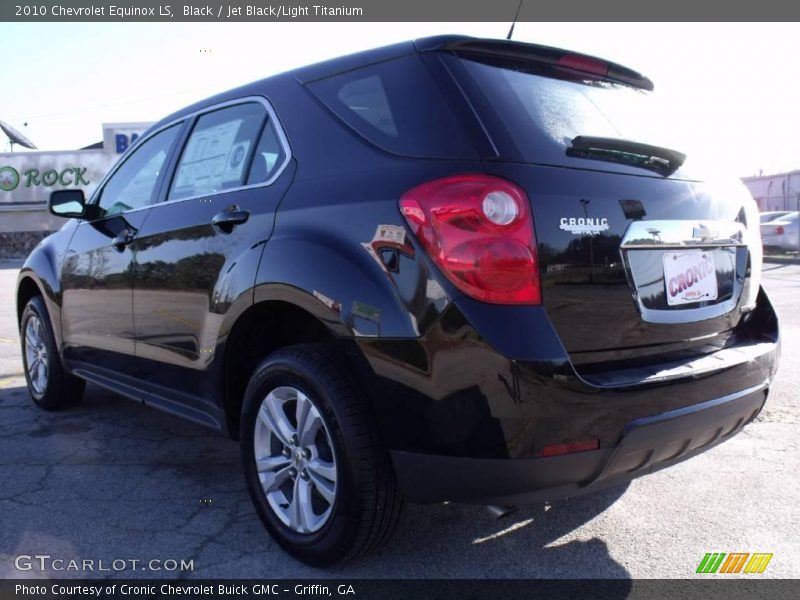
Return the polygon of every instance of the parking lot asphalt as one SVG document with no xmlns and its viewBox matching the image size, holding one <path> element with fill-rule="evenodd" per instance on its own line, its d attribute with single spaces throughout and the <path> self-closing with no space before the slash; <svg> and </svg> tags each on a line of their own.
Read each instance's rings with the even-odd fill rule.
<svg viewBox="0 0 800 600">
<path fill-rule="evenodd" d="M 733 439 L 689 461 L 618 488 L 583 497 L 524 508 L 502 520 L 492 520 L 482 508 L 453 505 L 408 505 L 393 540 L 378 555 L 331 570 L 314 570 L 291 559 L 267 536 L 251 506 L 240 471 L 236 443 L 91 386 L 82 405 L 64 413 L 44 413 L 30 403 L 22 376 L 13 297 L 17 268 L 0 263 L 0 578 L 41 577 L 178 577 L 507 578 L 535 577 L 602 578 L 691 578 L 706 552 L 768 552 L 774 555 L 762 577 L 800 577 L 800 340 L 800 265 L 765 265 L 764 284 L 778 310 L 782 328 L 782 362 L 768 402 L 759 418 Z M 21 555 L 48 555 L 65 563 L 45 564 L 14 560 Z M 94 572 L 70 570 L 68 560 L 93 561 Z M 193 562 L 193 571 L 170 571 L 169 560 Z M 115 571 L 112 561 L 126 561 L 124 570 Z"/>
</svg>

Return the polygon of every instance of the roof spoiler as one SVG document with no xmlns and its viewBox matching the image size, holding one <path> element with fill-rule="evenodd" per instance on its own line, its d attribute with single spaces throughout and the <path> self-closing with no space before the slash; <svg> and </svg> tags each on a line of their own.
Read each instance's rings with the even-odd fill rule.
<svg viewBox="0 0 800 600">
<path fill-rule="evenodd" d="M 494 56 L 551 65 L 604 78 L 636 88 L 650 91 L 654 89 L 653 81 L 641 74 L 621 65 L 591 56 L 552 47 L 506 40 L 493 40 L 459 37 L 443 37 L 426 40 L 430 42 L 437 41 L 441 43 L 417 44 L 420 51 L 442 50 L 467 53 L 484 56 Z"/>
</svg>

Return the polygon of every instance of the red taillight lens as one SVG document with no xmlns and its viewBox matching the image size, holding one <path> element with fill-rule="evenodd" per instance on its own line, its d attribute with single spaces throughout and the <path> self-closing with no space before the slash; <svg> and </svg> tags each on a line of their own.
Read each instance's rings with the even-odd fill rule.
<svg viewBox="0 0 800 600">
<path fill-rule="evenodd" d="M 779 235 L 783 235 L 785 232 L 783 226 L 777 226 L 774 231 L 774 234 Z"/>
<path fill-rule="evenodd" d="M 467 295 L 481 301 L 498 304 L 541 304 L 541 288 L 533 224 L 528 198 L 523 190 L 507 180 L 487 175 L 459 175 L 440 179 L 417 186 L 404 194 L 400 201 L 400 209 L 420 243 L 451 282 Z"/>
</svg>

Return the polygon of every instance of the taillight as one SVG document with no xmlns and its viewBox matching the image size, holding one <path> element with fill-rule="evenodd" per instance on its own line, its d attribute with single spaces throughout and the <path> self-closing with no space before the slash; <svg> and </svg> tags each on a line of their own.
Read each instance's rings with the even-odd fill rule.
<svg viewBox="0 0 800 600">
<path fill-rule="evenodd" d="M 532 215 L 525 191 L 509 181 L 497 177 L 476 174 L 452 176 L 422 184 L 406 192 L 400 200 L 400 209 L 420 243 L 449 280 L 460 290 L 474 299 L 494 304 L 541 304 L 541 287 Z"/>
<path fill-rule="evenodd" d="M 783 235 L 785 232 L 783 226 L 777 226 L 774 231 L 774 234 L 777 235 Z"/>
</svg>

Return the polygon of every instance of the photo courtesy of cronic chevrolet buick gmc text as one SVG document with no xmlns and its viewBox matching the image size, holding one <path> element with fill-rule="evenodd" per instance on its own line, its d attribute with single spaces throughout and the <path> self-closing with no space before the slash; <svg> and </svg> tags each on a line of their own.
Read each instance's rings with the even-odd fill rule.
<svg viewBox="0 0 800 600">
<path fill-rule="evenodd" d="M 154 125 L 119 161 L 88 200 L 80 190 L 53 191 L 49 210 L 70 220 L 32 252 L 18 276 L 18 314 L 27 385 L 36 405 L 55 410 L 79 402 L 86 381 L 239 439 L 245 479 L 260 519 L 282 547 L 305 563 L 324 566 L 372 552 L 390 537 L 404 502 L 459 502 L 504 507 L 574 496 L 630 480 L 700 453 L 740 431 L 762 409 L 777 366 L 779 343 L 777 316 L 760 284 L 762 253 L 757 206 L 742 185 L 703 179 L 679 150 L 657 145 L 640 116 L 654 87 L 649 79 L 621 65 L 568 51 L 516 42 L 442 36 L 380 48 L 277 75 L 187 107 Z"/>
</svg>

